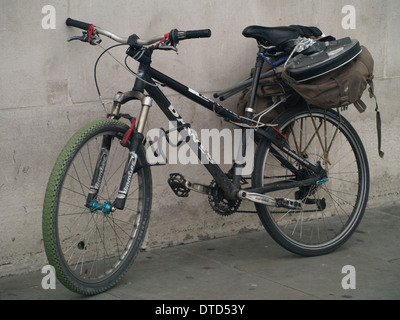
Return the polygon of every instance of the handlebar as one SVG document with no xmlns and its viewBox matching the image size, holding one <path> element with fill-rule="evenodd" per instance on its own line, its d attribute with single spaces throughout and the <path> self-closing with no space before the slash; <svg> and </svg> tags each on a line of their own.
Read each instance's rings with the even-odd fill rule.
<svg viewBox="0 0 400 320">
<path fill-rule="evenodd" d="M 78 28 L 84 30 L 88 30 L 92 24 L 91 23 L 87 23 L 76 20 L 69 18 L 67 18 L 66 23 L 67 26 L 70 26 Z"/>
<path fill-rule="evenodd" d="M 108 37 L 117 42 L 124 44 L 132 44 L 130 39 L 134 39 L 136 45 L 143 46 L 149 45 L 165 40 L 166 36 L 168 35 L 168 39 L 174 47 L 181 40 L 196 38 L 207 38 L 211 36 L 211 30 L 207 29 L 198 30 L 180 31 L 176 29 L 171 30 L 169 34 L 156 36 L 152 38 L 148 39 L 139 39 L 136 35 L 128 37 L 121 37 L 112 33 L 109 31 L 100 28 L 92 24 L 69 18 L 66 21 L 66 25 L 78 28 L 83 30 L 92 32 L 95 34 L 100 34 Z M 91 33 L 88 40 L 90 42 Z"/>
</svg>

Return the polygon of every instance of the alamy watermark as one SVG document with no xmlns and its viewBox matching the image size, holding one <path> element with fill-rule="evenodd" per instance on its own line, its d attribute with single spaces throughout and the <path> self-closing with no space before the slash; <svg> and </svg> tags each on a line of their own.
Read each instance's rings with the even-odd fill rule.
<svg viewBox="0 0 400 320">
<path fill-rule="evenodd" d="M 41 271 L 42 274 L 46 274 L 45 275 L 42 280 L 41 283 L 42 288 L 46 290 L 51 289 L 56 289 L 56 276 L 55 269 L 53 266 L 49 265 L 44 265 Z"/>
<path fill-rule="evenodd" d="M 354 6 L 352 5 L 345 5 L 342 9 L 342 14 L 346 14 L 345 15 L 342 19 L 341 26 L 342 24 L 342 28 L 346 30 L 351 29 L 356 29 L 356 10 Z"/>
<path fill-rule="evenodd" d="M 350 265 L 347 265 L 343 266 L 341 273 L 346 275 L 342 278 L 341 285 L 344 290 L 348 290 L 350 289 L 355 290 L 356 288 L 356 270 L 354 266 Z"/>
<path fill-rule="evenodd" d="M 50 5 L 46 5 L 42 7 L 42 14 L 44 14 L 46 15 L 42 18 L 41 23 L 42 28 L 46 30 L 51 29 L 56 29 L 56 10 L 54 6 Z"/>
<path fill-rule="evenodd" d="M 190 164 L 231 164 L 235 163 L 241 166 L 241 174 L 246 175 L 251 174 L 253 169 L 254 155 L 255 148 L 254 139 L 254 129 L 235 129 L 231 130 L 227 128 L 221 130 L 215 129 L 201 129 L 200 136 L 200 140 L 196 131 L 188 127 L 183 129 L 178 133 L 179 122 L 173 121 L 169 121 L 169 130 L 153 129 L 149 130 L 146 135 L 146 140 L 150 143 L 146 151 L 146 157 L 149 164 L 179 164 L 183 165 Z M 180 141 L 185 143 L 178 147 Z M 245 149 L 244 151 L 242 141 L 244 141 Z"/>
<path fill-rule="evenodd" d="M 54 6 L 50 5 L 44 5 L 42 8 L 41 13 L 45 15 L 41 21 L 42 28 L 46 30 L 52 29 L 56 29 L 56 10 Z M 342 28 L 346 30 L 351 29 L 356 29 L 356 8 L 352 5 L 346 5 L 342 7 L 342 13 L 345 15 L 342 19 L 341 24 Z"/>
<path fill-rule="evenodd" d="M 341 273 L 345 275 L 342 279 L 341 285 L 344 290 L 350 290 L 348 289 L 355 290 L 356 288 L 356 268 L 352 265 L 346 265 L 341 268 Z M 55 268 L 50 265 L 46 265 L 41 268 L 41 273 L 46 275 L 42 278 L 41 285 L 44 290 L 52 289 L 56 289 L 56 277 Z"/>
</svg>

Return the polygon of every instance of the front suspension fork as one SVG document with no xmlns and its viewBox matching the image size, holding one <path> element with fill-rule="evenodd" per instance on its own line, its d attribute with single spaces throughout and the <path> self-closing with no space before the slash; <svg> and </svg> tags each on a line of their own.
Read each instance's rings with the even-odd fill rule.
<svg viewBox="0 0 400 320">
<path fill-rule="evenodd" d="M 132 122 L 132 128 L 129 130 L 130 136 L 124 136 L 124 142 L 126 146 L 126 139 L 129 139 L 129 155 L 125 167 L 118 193 L 117 197 L 110 207 L 110 211 L 115 211 L 116 209 L 123 210 L 135 170 L 138 158 L 138 150 L 143 141 L 144 137 L 143 133 L 144 129 L 152 102 L 152 98 L 146 96 L 140 92 L 136 91 L 131 91 L 124 93 L 118 93 L 115 97 L 111 114 L 108 116 L 111 118 L 118 118 L 121 106 L 123 104 L 131 100 L 141 100 L 141 109 L 139 118 L 136 122 Z M 98 204 L 96 200 L 106 166 L 111 145 L 112 140 L 110 136 L 105 135 L 103 138 L 102 145 L 92 180 L 90 190 L 86 200 L 86 205 L 92 212 L 103 210 L 103 206 Z M 92 204 L 96 202 L 95 206 Z"/>
</svg>

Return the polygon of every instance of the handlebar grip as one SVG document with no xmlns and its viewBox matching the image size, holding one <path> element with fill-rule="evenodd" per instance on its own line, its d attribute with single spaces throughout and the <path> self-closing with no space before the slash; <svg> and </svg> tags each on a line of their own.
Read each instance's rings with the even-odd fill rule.
<svg viewBox="0 0 400 320">
<path fill-rule="evenodd" d="M 170 33 L 170 39 L 173 46 L 175 46 L 179 41 L 187 39 L 196 38 L 207 38 L 211 36 L 211 30 L 209 29 L 196 30 L 184 31 L 178 31 L 177 29 L 173 29 Z"/>
<path fill-rule="evenodd" d="M 92 24 L 83 22 L 81 21 L 76 20 L 69 18 L 67 18 L 66 23 L 67 26 L 70 26 L 85 30 L 88 30 Z"/>
<path fill-rule="evenodd" d="M 211 37 L 211 30 L 209 29 L 204 29 L 200 30 L 194 30 L 186 31 L 183 38 L 180 38 L 179 33 L 178 36 L 179 40 L 189 39 L 196 38 L 206 38 Z"/>
</svg>

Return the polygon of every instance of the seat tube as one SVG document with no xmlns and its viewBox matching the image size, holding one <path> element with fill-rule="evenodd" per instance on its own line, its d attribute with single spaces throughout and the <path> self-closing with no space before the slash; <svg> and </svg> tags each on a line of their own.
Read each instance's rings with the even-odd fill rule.
<svg viewBox="0 0 400 320">
<path fill-rule="evenodd" d="M 262 57 L 258 56 L 257 57 L 255 69 L 254 76 L 252 84 L 252 89 L 250 98 L 249 103 L 246 109 L 245 110 L 245 117 L 252 119 L 255 111 L 254 106 L 255 108 L 255 103 L 257 91 L 258 86 L 262 69 L 264 63 L 264 59 Z M 260 47 L 259 53 L 264 54 L 264 48 Z"/>
<path fill-rule="evenodd" d="M 254 76 L 252 84 L 252 89 L 250 98 L 248 106 L 245 109 L 245 117 L 251 119 L 253 118 L 255 111 L 254 106 L 255 108 L 255 103 L 257 92 L 257 90 L 264 61 L 263 57 L 257 56 L 256 64 L 255 69 Z M 242 139 L 241 144 L 242 142 L 241 155 L 242 159 L 246 159 L 248 137 L 249 133 L 247 128 L 242 128 Z M 246 164 L 242 163 L 240 164 L 235 164 L 235 168 L 234 179 L 233 179 L 235 186 L 239 186 L 242 170 Z M 264 48 L 260 47 L 259 53 L 264 54 Z"/>
</svg>

